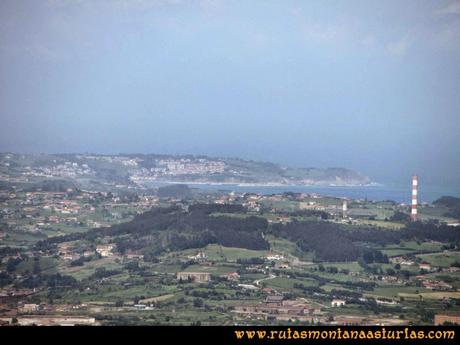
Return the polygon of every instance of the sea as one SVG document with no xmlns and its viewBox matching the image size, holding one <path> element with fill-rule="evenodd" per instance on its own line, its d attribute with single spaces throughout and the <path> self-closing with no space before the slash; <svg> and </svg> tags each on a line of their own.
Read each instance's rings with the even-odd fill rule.
<svg viewBox="0 0 460 345">
<path fill-rule="evenodd" d="M 411 199 L 412 187 L 410 183 L 406 184 L 376 184 L 361 186 L 315 186 L 283 185 L 272 186 L 260 185 L 219 184 L 202 184 L 186 183 L 189 187 L 207 190 L 224 191 L 242 193 L 246 192 L 251 193 L 256 193 L 264 195 L 277 194 L 288 192 L 316 194 L 327 196 L 340 197 L 354 199 L 363 199 L 378 201 L 391 200 L 400 203 L 411 204 Z M 431 203 L 439 198 L 443 196 L 449 196 L 460 197 L 460 186 L 439 186 L 419 184 L 418 193 L 418 199 L 419 203 Z"/>
</svg>

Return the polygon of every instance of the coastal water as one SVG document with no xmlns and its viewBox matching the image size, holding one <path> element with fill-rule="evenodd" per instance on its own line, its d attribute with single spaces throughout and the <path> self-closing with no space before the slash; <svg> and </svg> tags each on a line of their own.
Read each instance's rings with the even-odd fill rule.
<svg viewBox="0 0 460 345">
<path fill-rule="evenodd" d="M 188 184 L 190 187 L 211 190 L 218 190 L 240 192 L 249 192 L 262 194 L 266 195 L 287 192 L 291 192 L 316 193 L 324 196 L 345 197 L 353 199 L 364 199 L 380 201 L 385 200 L 392 200 L 399 203 L 405 203 L 410 204 L 411 200 L 411 185 L 395 184 L 383 184 L 364 186 L 256 186 L 246 185 L 214 184 Z M 460 186 L 445 187 L 426 185 L 419 185 L 419 202 L 426 202 L 430 203 L 442 196 L 453 196 L 460 197 Z"/>
</svg>

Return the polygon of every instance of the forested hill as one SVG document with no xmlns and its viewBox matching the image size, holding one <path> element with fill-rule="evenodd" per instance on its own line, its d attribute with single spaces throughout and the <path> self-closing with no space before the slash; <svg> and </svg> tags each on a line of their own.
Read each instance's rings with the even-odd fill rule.
<svg viewBox="0 0 460 345">
<path fill-rule="evenodd" d="M 445 213 L 443 215 L 447 217 L 458 218 L 460 218 L 460 198 L 458 198 L 450 196 L 444 196 L 440 198 L 433 202 L 434 205 L 444 207 L 447 209 Z"/>
<path fill-rule="evenodd" d="M 322 261 L 348 261 L 363 260 L 367 263 L 378 262 L 385 262 L 389 260 L 377 249 L 389 244 L 396 244 L 402 241 L 441 241 L 460 246 L 460 232 L 452 227 L 431 223 L 411 222 L 399 231 L 382 231 L 382 229 L 357 227 L 325 221 L 295 221 L 285 224 L 278 224 L 269 225 L 265 218 L 248 215 L 242 205 L 196 204 L 190 206 L 185 210 L 177 206 L 164 208 L 158 207 L 135 217 L 132 221 L 107 228 L 94 229 L 86 233 L 74 233 L 69 235 L 49 238 L 37 244 L 37 249 L 46 251 L 54 248 L 57 243 L 76 240 L 87 240 L 93 242 L 99 238 L 105 238 L 105 241 L 116 244 L 116 250 L 120 253 L 131 251 L 142 252 L 147 261 L 166 251 L 205 247 L 209 244 L 218 244 L 228 247 L 234 247 L 257 250 L 267 250 L 271 247 L 265 238 L 265 234 L 271 234 L 279 238 L 285 238 L 296 244 L 301 251 L 313 253 L 316 259 Z"/>
<path fill-rule="evenodd" d="M 164 208 L 159 207 L 139 215 L 129 222 L 102 229 L 94 229 L 86 233 L 77 233 L 48 239 L 37 244 L 39 248 L 48 249 L 57 243 L 82 239 L 93 241 L 97 238 L 108 237 L 110 241 L 116 243 L 117 250 L 121 253 L 128 251 L 142 251 L 147 258 L 161 253 L 168 250 L 181 250 L 191 248 L 200 248 L 212 243 L 230 247 L 235 247 L 258 250 L 269 249 L 269 244 L 263 237 L 263 232 L 267 231 L 268 225 L 267 219 L 255 216 L 241 217 L 224 216 L 214 215 L 218 213 L 245 213 L 245 209 L 239 205 L 198 204 L 190 206 L 187 211 L 175 206 Z"/>
</svg>

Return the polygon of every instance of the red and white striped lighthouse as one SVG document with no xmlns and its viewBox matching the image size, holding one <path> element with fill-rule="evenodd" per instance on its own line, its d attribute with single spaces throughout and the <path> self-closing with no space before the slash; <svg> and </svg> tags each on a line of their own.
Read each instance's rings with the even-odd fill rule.
<svg viewBox="0 0 460 345">
<path fill-rule="evenodd" d="M 411 213 L 411 217 L 412 221 L 418 220 L 417 219 L 417 204 L 418 184 L 418 179 L 417 175 L 414 175 L 412 178 L 412 196 Z"/>
</svg>

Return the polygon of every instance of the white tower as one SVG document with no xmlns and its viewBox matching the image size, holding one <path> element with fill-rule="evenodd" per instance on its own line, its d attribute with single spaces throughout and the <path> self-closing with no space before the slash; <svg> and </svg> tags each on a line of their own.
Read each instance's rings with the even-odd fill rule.
<svg viewBox="0 0 460 345">
<path fill-rule="evenodd" d="M 418 220 L 417 219 L 417 204 L 418 184 L 418 179 L 417 175 L 414 175 L 412 178 L 412 196 L 411 213 L 411 217 L 412 221 Z"/>
<path fill-rule="evenodd" d="M 347 216 L 347 208 L 348 210 L 347 200 L 343 200 L 342 209 L 342 217 L 345 219 Z"/>
</svg>

